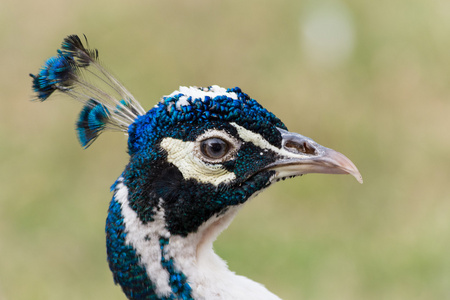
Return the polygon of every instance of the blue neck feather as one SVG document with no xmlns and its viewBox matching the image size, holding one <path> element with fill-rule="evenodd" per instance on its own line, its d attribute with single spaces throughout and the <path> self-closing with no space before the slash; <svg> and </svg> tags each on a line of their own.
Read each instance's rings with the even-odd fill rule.
<svg viewBox="0 0 450 300">
<path fill-rule="evenodd" d="M 132 246 L 126 245 L 125 241 L 126 237 L 125 226 L 121 212 L 121 205 L 113 198 L 110 204 L 106 225 L 107 245 L 107 253 L 109 265 L 113 275 L 115 283 L 120 285 L 128 299 L 162 299 L 157 296 L 155 292 L 155 287 L 148 277 L 145 268 L 139 262 L 139 258 Z"/>
<path fill-rule="evenodd" d="M 159 237 L 159 244 L 161 251 L 161 267 L 169 273 L 168 284 L 173 292 L 167 295 L 157 295 L 155 285 L 148 276 L 147 271 L 135 249 L 130 245 L 126 243 L 127 234 L 121 205 L 114 196 L 110 204 L 106 224 L 107 246 L 107 253 L 109 265 L 114 277 L 115 283 L 120 285 L 129 299 L 179 299 L 188 300 L 193 299 L 191 295 L 191 287 L 187 282 L 187 278 L 183 273 L 176 270 L 174 266 L 173 258 L 166 255 L 165 247 L 169 244 L 169 239 L 164 237 Z"/>
</svg>

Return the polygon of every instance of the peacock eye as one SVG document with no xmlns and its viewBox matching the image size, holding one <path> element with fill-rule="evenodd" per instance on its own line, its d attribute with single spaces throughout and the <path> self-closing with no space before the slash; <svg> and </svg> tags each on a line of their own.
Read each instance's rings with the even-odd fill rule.
<svg viewBox="0 0 450 300">
<path fill-rule="evenodd" d="M 229 152 L 230 148 L 230 147 L 229 143 L 219 138 L 215 137 L 214 138 L 210 138 L 203 140 L 200 144 L 200 149 L 202 154 L 206 157 L 210 159 L 220 159 L 224 157 Z"/>
</svg>

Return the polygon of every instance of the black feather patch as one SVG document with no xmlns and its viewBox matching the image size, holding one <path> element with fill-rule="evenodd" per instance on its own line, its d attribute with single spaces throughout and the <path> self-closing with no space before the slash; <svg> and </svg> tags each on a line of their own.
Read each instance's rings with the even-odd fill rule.
<svg viewBox="0 0 450 300">
<path fill-rule="evenodd" d="M 61 47 L 63 53 L 74 58 L 76 61 L 78 67 L 86 67 L 90 65 L 94 61 L 98 60 L 98 49 L 89 49 L 88 41 L 85 35 L 84 37 L 86 42 L 87 48 L 83 45 L 80 38 L 76 35 L 70 35 L 63 40 Z"/>
</svg>

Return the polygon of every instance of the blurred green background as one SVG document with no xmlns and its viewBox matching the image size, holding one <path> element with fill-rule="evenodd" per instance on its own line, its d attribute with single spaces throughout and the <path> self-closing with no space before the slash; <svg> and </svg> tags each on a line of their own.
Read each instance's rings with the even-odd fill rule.
<svg viewBox="0 0 450 300">
<path fill-rule="evenodd" d="M 45 103 L 30 102 L 32 97 L 30 72 L 36 73 L 44 61 L 54 53 L 67 34 L 87 34 L 91 46 L 99 49 L 101 59 L 147 109 L 181 85 L 239 87 L 283 120 L 289 129 L 311 137 L 320 143 L 346 154 L 360 169 L 365 181 L 361 186 L 350 176 L 310 175 L 278 183 L 249 203 L 215 244 L 216 251 L 227 260 L 231 269 L 262 283 L 284 299 L 450 299 L 450 125 L 450 2 L 446 0 L 382 0 L 378 1 L 336 0 L 289 1 L 237 0 L 58 1 L 54 0 L 36 1 L 0 1 L 0 155 L 0 299 L 125 299 L 119 287 L 115 286 L 106 262 L 104 224 L 110 197 L 109 188 L 127 164 L 126 138 L 119 134 L 104 133 L 86 152 L 79 146 L 73 128 L 81 105 L 58 96 Z"/>
</svg>

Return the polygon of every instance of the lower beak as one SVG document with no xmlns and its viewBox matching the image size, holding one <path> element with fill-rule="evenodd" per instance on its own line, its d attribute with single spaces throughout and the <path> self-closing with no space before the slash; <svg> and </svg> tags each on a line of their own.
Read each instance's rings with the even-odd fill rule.
<svg viewBox="0 0 450 300">
<path fill-rule="evenodd" d="M 291 176 L 296 176 L 311 173 L 336 174 L 349 174 L 355 177 L 358 182 L 363 183 L 362 177 L 356 166 L 344 155 L 336 151 L 320 145 L 311 139 L 296 133 L 292 133 L 282 129 L 278 129 L 282 136 L 282 151 L 283 153 L 279 159 L 265 168 L 276 172 L 276 178 L 283 178 Z"/>
</svg>

